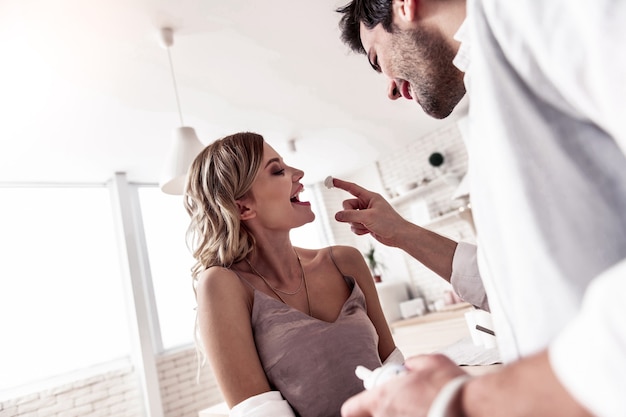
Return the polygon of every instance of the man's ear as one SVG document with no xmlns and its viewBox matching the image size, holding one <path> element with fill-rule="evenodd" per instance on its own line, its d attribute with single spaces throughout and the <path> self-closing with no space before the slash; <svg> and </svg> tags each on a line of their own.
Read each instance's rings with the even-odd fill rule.
<svg viewBox="0 0 626 417">
<path fill-rule="evenodd" d="M 401 23 L 412 23 L 417 17 L 417 7 L 420 0 L 393 0 L 393 11 L 394 21 Z"/>
<path fill-rule="evenodd" d="M 246 199 L 239 199 L 241 200 L 236 200 L 236 202 L 239 212 L 240 220 L 248 220 L 255 217 L 255 212 L 249 203 L 250 202 Z"/>
</svg>

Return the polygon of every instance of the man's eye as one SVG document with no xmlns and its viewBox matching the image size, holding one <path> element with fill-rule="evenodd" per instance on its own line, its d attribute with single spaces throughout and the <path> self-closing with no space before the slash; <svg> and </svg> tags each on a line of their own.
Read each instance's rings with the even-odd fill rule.
<svg viewBox="0 0 626 417">
<path fill-rule="evenodd" d="M 375 55 L 369 62 L 371 66 L 376 72 L 381 73 L 382 71 L 379 64 L 377 55 L 376 57 Z"/>
</svg>

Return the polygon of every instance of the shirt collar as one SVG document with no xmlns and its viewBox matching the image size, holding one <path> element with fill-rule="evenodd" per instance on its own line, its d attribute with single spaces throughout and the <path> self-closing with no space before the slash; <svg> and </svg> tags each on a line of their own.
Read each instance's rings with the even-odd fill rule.
<svg viewBox="0 0 626 417">
<path fill-rule="evenodd" d="M 454 39 L 460 42 L 460 45 L 457 54 L 453 60 L 453 64 L 460 70 L 465 73 L 468 70 L 470 62 L 470 51 L 469 30 L 466 18 L 461 25 L 455 34 Z"/>
</svg>

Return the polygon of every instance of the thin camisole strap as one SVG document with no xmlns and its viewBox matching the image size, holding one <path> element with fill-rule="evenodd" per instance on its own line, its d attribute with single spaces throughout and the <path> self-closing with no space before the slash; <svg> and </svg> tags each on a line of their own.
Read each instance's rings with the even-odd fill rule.
<svg viewBox="0 0 626 417">
<path fill-rule="evenodd" d="M 349 278 L 352 278 L 356 284 L 356 280 L 352 277 L 349 276 L 344 273 L 338 265 L 335 258 L 332 250 L 332 246 L 328 246 L 330 257 L 337 270 L 339 271 L 347 285 L 351 290 L 352 284 Z"/>
<path fill-rule="evenodd" d="M 341 273 L 342 276 L 346 276 L 345 275 L 338 265 L 337 264 L 337 263 L 332 250 L 332 246 L 328 246 L 330 257 L 337 270 Z"/>
</svg>

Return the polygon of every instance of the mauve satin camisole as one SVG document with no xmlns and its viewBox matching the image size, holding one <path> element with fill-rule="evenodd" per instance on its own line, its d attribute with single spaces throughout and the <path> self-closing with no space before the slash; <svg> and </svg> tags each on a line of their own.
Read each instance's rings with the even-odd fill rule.
<svg viewBox="0 0 626 417">
<path fill-rule="evenodd" d="M 329 417 L 340 416 L 340 408 L 344 401 L 363 390 L 363 382 L 355 376 L 355 369 L 359 364 L 371 369 L 381 366 L 378 350 L 378 336 L 375 328 L 367 315 L 364 295 L 352 277 L 343 276 L 352 290 L 335 322 L 326 322 L 309 316 L 255 289 L 251 320 L 257 350 L 267 377 L 273 389 L 279 390 L 299 417 Z"/>
</svg>

